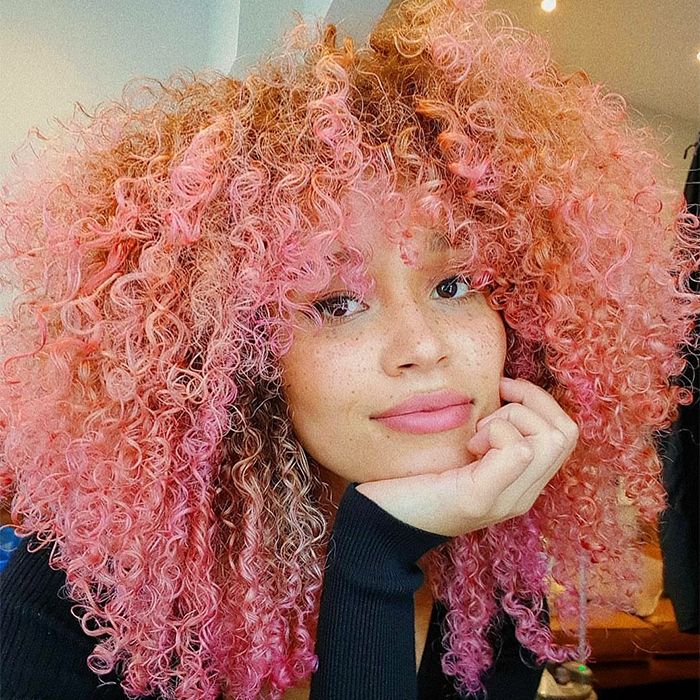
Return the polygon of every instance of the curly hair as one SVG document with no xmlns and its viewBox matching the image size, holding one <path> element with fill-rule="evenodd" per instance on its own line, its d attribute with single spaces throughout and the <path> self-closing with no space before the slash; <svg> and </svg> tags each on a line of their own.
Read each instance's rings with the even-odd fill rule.
<svg viewBox="0 0 700 700">
<path fill-rule="evenodd" d="M 418 207 L 447 234 L 472 282 L 502 314 L 509 339 L 505 373 L 532 381 L 549 391 L 581 429 L 576 449 L 527 515 L 453 539 L 426 555 L 426 573 L 434 595 L 448 607 L 443 668 L 464 690 L 475 691 L 494 657 L 487 634 L 499 607 L 515 620 L 518 639 L 541 658 L 569 659 L 573 650 L 555 645 L 540 613 L 552 580 L 561 587 L 556 610 L 565 618 L 578 614 L 577 574 L 586 562 L 591 602 L 610 603 L 608 580 L 619 581 L 620 604 L 633 593 L 640 536 L 619 505 L 622 493 L 634 504 L 639 521 L 654 521 L 664 503 L 655 436 L 670 426 L 692 393 L 679 383 L 700 303 L 687 284 L 700 259 L 696 220 L 666 182 L 657 137 L 650 129 L 631 126 L 623 98 L 603 91 L 582 72 L 565 75 L 554 65 L 545 42 L 471 0 L 409 0 L 400 6 L 393 27 L 379 24 L 364 47 L 347 40 L 337 48 L 335 27 L 299 25 L 242 80 L 215 73 L 180 72 L 164 83 L 144 80 L 129 84 L 121 99 L 71 120 L 57 137 L 40 136 L 40 156 L 18 163 L 5 182 L 0 199 L 1 255 L 13 308 L 1 319 L 0 494 L 20 532 L 51 548 L 51 565 L 62 568 L 83 629 L 97 640 L 88 664 L 100 675 L 118 669 L 123 687 L 131 696 L 158 692 L 167 698 L 215 698 L 222 689 L 235 698 L 277 697 L 315 671 L 314 637 L 329 528 L 329 493 L 293 435 L 281 390 L 279 359 L 290 346 L 289 325 L 299 284 L 321 289 L 330 274 L 330 252 L 343 235 L 343 197 L 375 183 L 373 195 L 402 211 L 408 186 L 419 193 Z"/>
</svg>

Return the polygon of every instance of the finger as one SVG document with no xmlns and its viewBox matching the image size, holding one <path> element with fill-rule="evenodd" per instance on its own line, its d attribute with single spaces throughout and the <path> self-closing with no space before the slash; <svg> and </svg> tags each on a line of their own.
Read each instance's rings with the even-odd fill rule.
<svg viewBox="0 0 700 700">
<path fill-rule="evenodd" d="M 475 436 L 467 445 L 468 449 L 481 453 L 488 441 L 484 439 L 483 432 L 493 420 L 507 420 L 520 434 L 525 433 L 521 440 L 527 440 L 537 454 L 525 470 L 506 489 L 503 494 L 503 501 L 513 503 L 512 508 L 520 513 L 528 510 L 574 449 L 577 440 L 567 436 L 529 409 L 519 404 L 509 404 L 500 408 L 483 421 L 478 423 L 483 433 L 479 437 Z"/>
<path fill-rule="evenodd" d="M 529 408 L 552 424 L 568 436 L 578 435 L 578 428 L 575 423 L 561 407 L 551 394 L 540 387 L 524 379 L 510 379 L 502 376 L 500 383 L 500 389 L 502 398 L 510 402 L 517 402 Z"/>
<path fill-rule="evenodd" d="M 456 470 L 460 493 L 476 492 L 480 494 L 483 500 L 482 506 L 487 507 L 510 487 L 520 480 L 528 469 L 534 457 L 534 453 L 532 449 L 509 423 L 497 419 L 489 424 L 491 448 L 487 450 L 482 458 L 466 466 Z"/>
<path fill-rule="evenodd" d="M 534 483 L 519 497 L 516 509 L 521 513 L 525 513 L 533 506 L 537 499 L 544 491 L 549 483 L 554 477 L 563 464 L 556 464 L 554 469 L 550 470 L 545 474 L 545 478 L 538 480 Z"/>
<path fill-rule="evenodd" d="M 526 446 L 525 438 L 513 424 L 504 418 L 495 417 L 485 425 L 467 442 L 467 449 L 474 454 L 479 455 L 483 455 L 492 449 L 510 449 L 515 445 L 519 445 Z"/>
<path fill-rule="evenodd" d="M 544 418 L 528 407 L 518 403 L 509 403 L 499 408 L 491 414 L 482 419 L 476 424 L 477 430 L 479 430 L 486 426 L 489 422 L 495 418 L 499 418 L 507 421 L 517 428 L 521 435 L 527 436 L 539 434 L 552 429 L 552 424 Z"/>
<path fill-rule="evenodd" d="M 577 439 L 565 435 L 557 428 L 528 408 L 520 404 L 507 404 L 477 423 L 478 431 L 467 444 L 467 449 L 476 454 L 482 454 L 489 441 L 483 437 L 483 432 L 492 420 L 498 419 L 505 420 L 516 428 L 524 440 L 525 438 L 542 459 L 543 466 L 553 462 L 565 453 L 571 453 Z"/>
<path fill-rule="evenodd" d="M 546 459 L 544 463 L 547 466 L 525 491 L 522 496 L 522 501 L 528 503 L 527 508 L 528 510 L 537 498 L 546 488 L 569 458 L 574 450 L 576 445 L 575 439 L 568 447 L 560 451 L 556 458 L 548 462 Z"/>
</svg>

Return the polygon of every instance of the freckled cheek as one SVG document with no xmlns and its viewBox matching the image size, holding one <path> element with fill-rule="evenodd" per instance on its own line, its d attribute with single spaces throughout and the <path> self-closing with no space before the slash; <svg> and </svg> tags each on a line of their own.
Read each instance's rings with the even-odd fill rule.
<svg viewBox="0 0 700 700">
<path fill-rule="evenodd" d="M 479 363 L 482 369 L 484 385 L 482 416 L 488 415 L 499 408 L 503 404 L 500 393 L 500 378 L 503 374 L 506 356 L 507 340 L 504 326 L 500 320 L 496 323 L 492 321 L 484 326 L 479 336 L 481 340 Z"/>
<path fill-rule="evenodd" d="M 368 390 L 368 378 L 374 375 L 371 361 L 365 348 L 355 345 L 350 346 L 341 346 L 324 353 L 317 353 L 315 364 L 317 374 L 314 378 L 314 383 L 319 394 L 327 405 L 331 405 L 344 413 L 351 410 L 353 406 L 367 400 L 366 394 Z"/>
<path fill-rule="evenodd" d="M 505 330 L 502 323 L 492 323 L 485 324 L 482 334 L 484 350 L 492 357 L 501 359 L 505 358 L 507 340 Z"/>
<path fill-rule="evenodd" d="M 507 340 L 504 325 L 499 316 L 494 311 L 487 314 L 481 313 L 455 319 L 445 331 L 447 337 L 453 339 L 459 339 L 459 344 L 464 351 L 469 348 L 482 358 L 486 355 L 490 357 L 504 357 Z"/>
<path fill-rule="evenodd" d="M 453 348 L 456 363 L 463 374 L 469 377 L 470 389 L 475 392 L 476 400 L 486 412 L 491 412 L 500 406 L 500 395 L 499 380 L 503 373 L 506 350 L 506 339 L 505 330 L 499 317 L 494 314 L 485 314 L 478 317 L 472 317 L 466 322 L 455 324 L 450 333 L 454 343 Z"/>
<path fill-rule="evenodd" d="M 297 414 L 302 411 L 309 417 L 313 416 L 317 420 L 325 420 L 340 413 L 345 414 L 359 402 L 366 401 L 367 379 L 371 372 L 371 364 L 365 351 L 355 345 L 338 345 L 328 346 L 316 342 L 295 348 L 294 355 L 289 357 L 287 363 L 282 365 L 286 386 L 286 394 L 293 409 Z"/>
</svg>

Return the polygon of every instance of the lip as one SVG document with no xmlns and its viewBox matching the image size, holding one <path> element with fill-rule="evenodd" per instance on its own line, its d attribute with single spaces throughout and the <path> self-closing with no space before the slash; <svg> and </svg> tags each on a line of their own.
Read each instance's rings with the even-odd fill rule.
<svg viewBox="0 0 700 700">
<path fill-rule="evenodd" d="M 468 397 L 455 391 L 439 391 L 434 393 L 416 395 L 394 406 L 385 412 L 371 417 L 390 429 L 411 434 L 421 434 L 441 432 L 456 428 L 464 424 L 470 418 L 473 401 Z"/>
</svg>

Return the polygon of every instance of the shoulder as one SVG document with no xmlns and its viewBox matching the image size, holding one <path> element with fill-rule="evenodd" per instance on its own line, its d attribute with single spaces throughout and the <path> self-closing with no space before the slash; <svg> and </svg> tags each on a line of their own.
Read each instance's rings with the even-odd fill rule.
<svg viewBox="0 0 700 700">
<path fill-rule="evenodd" d="M 87 658 L 96 643 L 85 634 L 70 610 L 74 603 L 64 594 L 65 574 L 49 567 L 49 549 L 43 549 L 35 552 L 28 549 L 29 540 L 23 540 L 0 575 L 0 693 L 4 697 L 61 700 L 76 700 L 98 698 L 123 698 L 120 687 L 112 685 L 104 686 L 87 665 Z"/>
<path fill-rule="evenodd" d="M 7 625 L 6 617 L 12 617 L 21 629 L 25 624 L 39 625 L 33 628 L 42 630 L 49 636 L 59 633 L 72 637 L 88 651 L 91 647 L 90 640 L 83 633 L 77 621 L 71 613 L 73 602 L 68 599 L 63 590 L 66 579 L 63 571 L 52 569 L 49 565 L 49 548 L 44 548 L 37 551 L 30 551 L 29 546 L 34 541 L 24 539 L 13 554 L 0 577 L 0 599 L 2 603 L 3 614 L 1 624 L 4 629 Z"/>
</svg>

